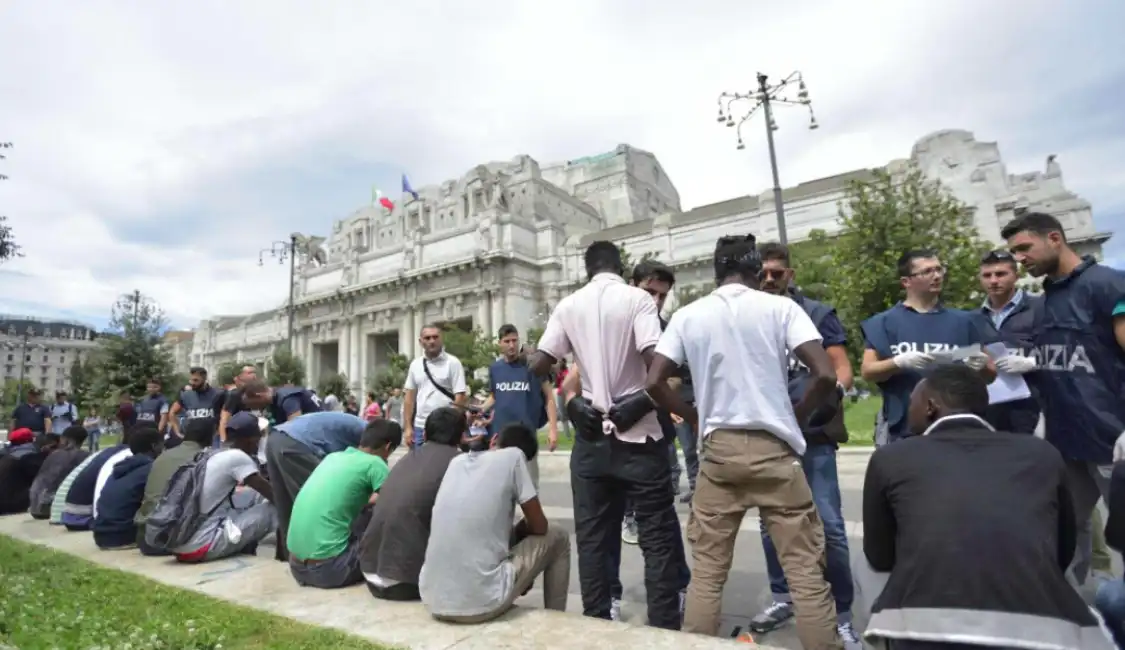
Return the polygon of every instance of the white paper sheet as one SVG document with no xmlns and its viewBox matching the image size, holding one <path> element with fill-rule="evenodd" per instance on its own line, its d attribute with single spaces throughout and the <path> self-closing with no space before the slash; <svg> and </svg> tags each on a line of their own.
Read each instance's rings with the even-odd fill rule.
<svg viewBox="0 0 1125 650">
<path fill-rule="evenodd" d="M 990 404 L 999 404 L 1031 397 L 1031 392 L 1022 375 L 998 372 L 995 380 L 989 384 L 988 389 Z M 999 342 L 984 346 L 984 350 L 995 360 L 1004 356 L 1009 353 L 1005 345 Z"/>
</svg>

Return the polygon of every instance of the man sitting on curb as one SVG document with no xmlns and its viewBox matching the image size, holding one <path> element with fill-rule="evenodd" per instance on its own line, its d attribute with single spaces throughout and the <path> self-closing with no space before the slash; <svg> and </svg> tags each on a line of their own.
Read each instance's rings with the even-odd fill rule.
<svg viewBox="0 0 1125 650">
<path fill-rule="evenodd" d="M 515 599 L 530 589 L 535 578 L 542 573 L 545 608 L 565 612 L 569 586 L 570 564 L 570 543 L 568 533 L 559 526 L 549 526 L 527 468 L 527 460 L 535 456 L 538 448 L 536 432 L 522 424 L 510 424 L 499 431 L 495 450 L 465 453 L 451 460 L 434 504 L 432 528 L 419 585 L 422 602 L 437 620 L 469 624 L 493 620 L 510 609 Z M 513 530 L 514 510 L 518 502 L 524 517 Z"/>
<path fill-rule="evenodd" d="M 279 524 L 277 538 L 276 559 L 283 561 L 287 559 L 287 529 L 293 505 L 298 493 L 322 459 L 332 453 L 358 446 L 367 423 L 361 418 L 347 413 L 327 410 L 320 412 L 305 413 L 275 426 L 266 442 L 266 463 L 273 495 L 271 500 L 276 509 Z"/>
<path fill-rule="evenodd" d="M 268 500 L 271 496 L 270 484 L 261 474 L 257 458 L 258 446 L 268 422 L 244 411 L 232 416 L 227 423 L 227 441 L 231 447 L 207 456 L 200 496 L 200 511 L 207 516 L 199 523 L 189 542 L 173 551 L 178 561 L 192 563 L 212 561 L 241 553 L 254 554 L 258 543 L 276 529 L 276 511 Z M 252 489 L 256 494 L 237 492 L 240 484 Z"/>
<path fill-rule="evenodd" d="M 211 448 L 217 428 L 217 421 L 213 418 L 188 418 L 182 430 L 182 441 L 171 449 L 167 449 L 154 460 L 145 485 L 143 502 L 137 513 L 138 533 L 138 547 L 143 555 L 167 555 L 168 553 L 149 546 L 144 540 L 145 536 L 144 523 L 147 518 L 156 508 L 176 471 L 182 466 L 189 463 L 202 451 Z"/>
<path fill-rule="evenodd" d="M 145 486 L 155 459 L 163 451 L 163 436 L 156 428 L 145 428 L 134 432 L 130 440 L 130 456 L 113 467 L 111 475 L 100 494 L 92 527 L 95 544 L 102 550 L 122 550 L 136 547 L 138 528 L 135 519 L 143 501 Z"/>
<path fill-rule="evenodd" d="M 59 496 L 63 496 L 60 521 L 69 531 L 85 531 L 89 529 L 93 519 L 94 501 L 97 481 L 101 471 L 105 465 L 123 451 L 128 451 L 128 443 L 135 428 L 131 426 L 124 429 L 121 443 L 104 449 L 93 455 L 76 469 L 64 482 L 56 496 L 56 504 L 60 501 Z M 70 481 L 69 487 L 66 481 Z"/>
<path fill-rule="evenodd" d="M 74 425 L 69 427 L 62 433 L 60 447 L 47 456 L 33 482 L 30 491 L 30 506 L 29 511 L 32 517 L 38 519 L 48 519 L 58 490 L 67 476 L 88 457 L 89 453 L 81 448 L 87 436 L 87 430 L 81 426 Z"/>
<path fill-rule="evenodd" d="M 327 589 L 344 587 L 363 581 L 359 558 L 359 537 L 366 528 L 369 516 L 362 516 L 366 506 L 375 503 L 378 493 L 390 471 L 386 460 L 402 440 L 402 427 L 393 421 L 378 419 L 368 424 L 358 446 L 327 455 L 302 487 L 294 504 L 286 539 L 289 552 L 290 571 L 298 584 Z"/>
<path fill-rule="evenodd" d="M 35 479 L 45 461 L 46 454 L 36 442 L 35 435 L 29 428 L 21 428 L 13 431 L 8 437 L 9 447 L 0 450 L 0 515 L 13 514 L 27 511 L 30 504 L 30 490 Z"/>
<path fill-rule="evenodd" d="M 449 464 L 459 453 L 459 443 L 465 428 L 465 417 L 461 408 L 441 407 L 430 413 L 425 422 L 424 431 L 425 442 L 420 449 L 401 458 L 391 470 L 383 485 L 375 508 L 360 545 L 360 565 L 370 591 L 377 598 L 396 601 L 415 601 L 420 599 L 418 584 L 431 530 L 431 518 L 436 497 Z"/>
</svg>

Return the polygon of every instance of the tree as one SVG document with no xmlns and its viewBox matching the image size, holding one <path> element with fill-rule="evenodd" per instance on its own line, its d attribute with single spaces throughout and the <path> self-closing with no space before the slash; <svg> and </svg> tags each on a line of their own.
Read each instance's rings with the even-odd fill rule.
<svg viewBox="0 0 1125 650">
<path fill-rule="evenodd" d="M 233 384 L 235 379 L 240 372 L 243 364 L 236 361 L 226 361 L 219 364 L 213 374 L 214 378 L 213 380 L 216 385 L 224 387 Z"/>
<path fill-rule="evenodd" d="M 162 334 L 166 327 L 166 318 L 157 304 L 137 291 L 123 297 L 113 307 L 110 325 L 111 336 L 104 337 L 101 353 L 97 357 L 97 364 L 92 385 L 92 396 L 104 403 L 112 403 L 122 391 L 134 396 L 144 395 L 148 381 L 154 378 L 162 382 L 167 389 L 174 378 L 172 355 L 160 344 Z M 183 385 L 171 387 L 178 390 Z"/>
<path fill-rule="evenodd" d="M 619 244 L 618 248 L 621 254 L 622 266 L 624 270 L 624 276 L 627 281 L 631 279 L 632 273 L 635 265 L 648 260 L 655 259 L 657 256 L 655 252 L 650 251 L 643 254 L 639 260 L 634 263 L 630 253 L 623 244 Z"/>
<path fill-rule="evenodd" d="M 443 327 L 443 341 L 445 350 L 459 359 L 463 365 L 470 396 L 474 395 L 487 386 L 487 378 L 477 378 L 478 370 L 487 369 L 499 355 L 498 345 L 495 340 L 487 336 L 478 328 L 467 330 L 454 323 L 446 323 Z"/>
<path fill-rule="evenodd" d="M 0 390 L 0 416 L 0 426 L 7 427 L 9 423 L 9 416 L 18 404 L 21 395 L 26 396 L 31 389 L 37 388 L 32 382 L 26 379 L 22 383 L 22 392 L 19 380 L 9 378 L 4 381 Z"/>
<path fill-rule="evenodd" d="M 0 262 L 15 257 L 22 257 L 21 247 L 15 241 L 12 229 L 8 224 L 8 218 L 0 214 Z M 9 142 L 0 142 L 0 150 L 11 149 L 13 144 Z M 0 174 L 0 180 L 7 180 L 7 176 Z M 0 154 L 0 160 L 6 159 L 6 155 Z"/>
<path fill-rule="evenodd" d="M 70 400 L 81 412 L 86 405 L 96 400 L 96 396 L 91 395 L 97 369 L 93 360 L 89 356 L 85 359 L 77 358 L 72 362 L 69 372 L 70 388 Z"/>
<path fill-rule="evenodd" d="M 795 271 L 794 279 L 797 286 L 804 295 L 817 300 L 830 300 L 829 291 L 830 280 L 832 273 L 832 252 L 836 243 L 835 239 L 828 236 L 825 231 L 818 229 L 811 231 L 808 239 L 789 245 L 790 265 Z"/>
<path fill-rule="evenodd" d="M 863 341 L 859 326 L 861 321 L 892 306 L 903 297 L 897 263 L 899 256 L 909 249 L 933 249 L 947 269 L 943 294 L 943 302 L 950 307 L 974 307 L 979 298 L 976 278 L 981 254 L 990 247 L 978 237 L 971 210 L 938 183 L 927 179 L 918 168 L 912 166 L 899 176 L 878 169 L 873 180 L 852 183 L 839 210 L 841 229 L 830 254 L 830 272 L 826 276 L 829 298 L 837 309 L 848 331 L 851 350 L 856 362 L 862 353 Z"/>
<path fill-rule="evenodd" d="M 328 373 L 322 376 L 317 387 L 317 394 L 322 400 L 330 395 L 334 395 L 340 400 L 341 404 L 345 403 L 352 395 L 348 378 L 344 373 Z"/>
<path fill-rule="evenodd" d="M 303 386 L 305 382 L 305 368 L 303 360 L 293 353 L 288 346 L 279 346 L 267 362 L 266 375 L 272 385 L 292 385 Z"/>
<path fill-rule="evenodd" d="M 371 377 L 367 383 L 369 390 L 375 393 L 377 399 L 381 400 L 395 388 L 403 388 L 411 360 L 402 354 L 392 354 L 387 366 Z"/>
</svg>

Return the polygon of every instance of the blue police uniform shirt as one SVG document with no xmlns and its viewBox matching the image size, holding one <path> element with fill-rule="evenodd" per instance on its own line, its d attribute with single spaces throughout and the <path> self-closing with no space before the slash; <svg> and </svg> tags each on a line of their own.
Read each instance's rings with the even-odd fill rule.
<svg viewBox="0 0 1125 650">
<path fill-rule="evenodd" d="M 217 423 L 222 406 L 222 391 L 212 386 L 205 386 L 203 390 L 192 389 L 181 391 L 178 399 L 181 409 L 181 420 L 185 422 L 191 420 L 206 418 L 214 418 Z"/>
<path fill-rule="evenodd" d="M 330 411 L 314 411 L 277 425 L 274 430 L 282 432 L 294 440 L 303 444 L 321 458 L 335 452 L 359 446 L 361 437 L 367 425 L 366 421 L 357 416 L 342 412 Z"/>
<path fill-rule="evenodd" d="M 167 401 L 162 395 L 152 396 L 150 395 L 141 400 L 135 407 L 138 422 L 148 422 L 159 423 L 162 413 L 167 411 L 169 407 Z"/>
<path fill-rule="evenodd" d="M 1032 353 L 1038 361 L 1037 371 L 1026 376 L 1038 390 L 1045 422 L 1046 438 L 1067 458 L 1103 464 L 1111 464 L 1113 445 L 1125 428 L 1125 354 L 1116 341 L 1113 324 L 1116 316 L 1125 315 L 1125 277 L 1115 270 L 1099 264 L 1088 256 L 1072 273 L 1063 278 L 1045 281 L 1041 319 L 1035 335 Z"/>
<path fill-rule="evenodd" d="M 540 428 L 542 418 L 546 404 L 542 386 L 543 380 L 532 373 L 524 361 L 509 362 L 503 358 L 493 363 L 489 368 L 489 390 L 494 400 L 493 415 L 490 432 L 497 432 L 506 425 L 516 422 L 524 424 L 536 431 Z"/>
<path fill-rule="evenodd" d="M 36 433 L 45 433 L 45 420 L 50 417 L 50 410 L 44 404 L 37 404 L 33 405 L 25 402 L 16 406 L 12 413 L 12 418 L 15 420 L 16 428 L 27 428 Z"/>
<path fill-rule="evenodd" d="M 888 359 L 905 352 L 914 351 L 926 353 L 947 352 L 975 344 L 987 344 L 991 340 L 981 329 L 972 313 L 939 305 L 929 312 L 919 312 L 901 303 L 866 320 L 861 325 L 866 348 L 874 350 L 881 359 Z M 891 439 L 909 435 L 906 415 L 911 393 L 923 375 L 913 370 L 899 370 L 895 375 L 878 385 L 883 395 L 883 413 Z"/>
<path fill-rule="evenodd" d="M 285 422 L 293 415 L 297 413 L 313 413 L 322 411 L 320 399 L 306 388 L 293 386 L 276 388 L 268 410 L 275 424 L 280 424 Z"/>
</svg>

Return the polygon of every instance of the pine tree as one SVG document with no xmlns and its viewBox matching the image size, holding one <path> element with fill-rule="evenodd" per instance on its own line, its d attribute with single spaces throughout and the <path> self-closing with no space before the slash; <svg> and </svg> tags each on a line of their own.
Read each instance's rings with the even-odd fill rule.
<svg viewBox="0 0 1125 650">
<path fill-rule="evenodd" d="M 289 385 L 304 386 L 305 380 L 305 368 L 303 360 L 291 352 L 288 346 L 279 346 L 267 362 L 266 375 L 271 385 Z"/>
<path fill-rule="evenodd" d="M 167 326 L 166 318 L 158 305 L 138 291 L 120 298 L 113 308 L 108 335 L 104 336 L 102 349 L 96 358 L 92 393 L 105 405 L 113 404 L 122 392 L 136 397 L 144 395 L 148 381 L 153 378 L 166 384 L 174 380 L 172 355 L 161 344 L 161 337 Z M 177 390 L 183 386 L 172 386 Z"/>
</svg>

